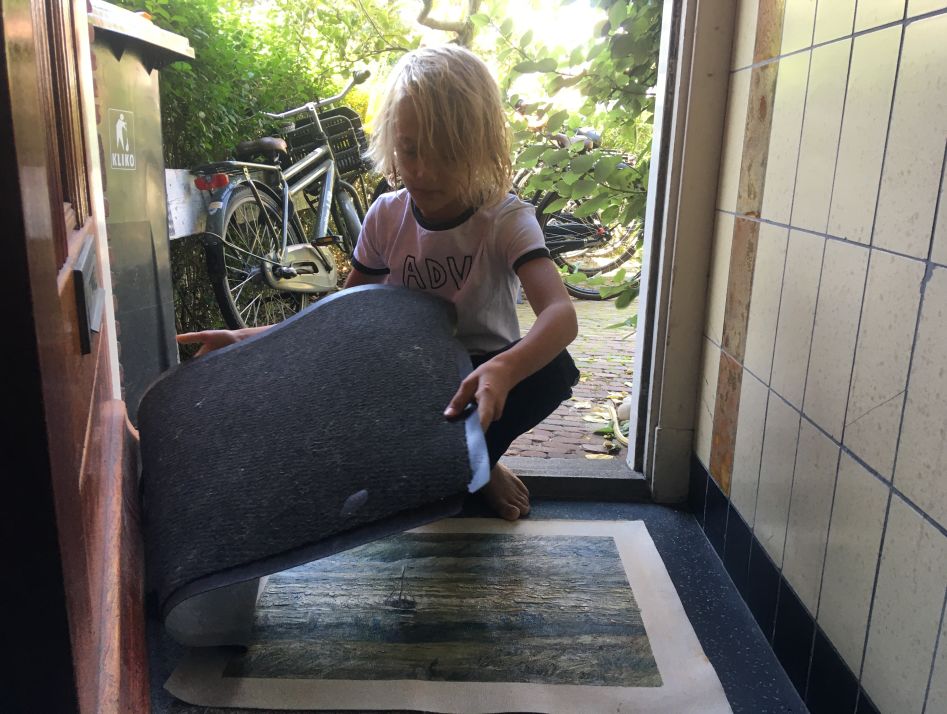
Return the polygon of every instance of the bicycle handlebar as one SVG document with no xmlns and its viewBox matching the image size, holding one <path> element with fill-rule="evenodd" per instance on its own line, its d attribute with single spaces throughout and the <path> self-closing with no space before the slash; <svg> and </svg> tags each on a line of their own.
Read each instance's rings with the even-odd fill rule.
<svg viewBox="0 0 947 714">
<path fill-rule="evenodd" d="M 308 112 L 314 113 L 316 110 L 339 101 L 347 95 L 353 87 L 366 81 L 369 77 L 371 73 L 367 70 L 362 70 L 354 73 L 352 78 L 344 89 L 338 94 L 332 97 L 315 102 L 309 102 L 300 107 L 280 113 L 276 113 L 262 112 L 267 117 L 273 119 L 285 119 L 300 114 Z"/>
</svg>

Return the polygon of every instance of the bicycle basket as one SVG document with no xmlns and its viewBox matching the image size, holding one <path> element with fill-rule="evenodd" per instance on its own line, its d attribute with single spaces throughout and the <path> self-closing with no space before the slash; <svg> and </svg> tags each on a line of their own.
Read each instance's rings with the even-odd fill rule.
<svg viewBox="0 0 947 714">
<path fill-rule="evenodd" d="M 348 107 L 339 107 L 319 114 L 322 130 L 311 120 L 305 119 L 296 122 L 295 126 L 284 134 L 291 158 L 295 161 L 300 159 L 312 151 L 328 143 L 334 155 L 338 172 L 342 178 L 349 178 L 364 172 L 371 166 L 363 157 L 369 146 L 358 113 Z"/>
</svg>

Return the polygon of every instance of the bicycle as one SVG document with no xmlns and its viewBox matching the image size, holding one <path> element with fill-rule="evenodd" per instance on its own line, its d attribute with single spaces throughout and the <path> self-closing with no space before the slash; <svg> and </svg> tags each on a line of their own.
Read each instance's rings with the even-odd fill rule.
<svg viewBox="0 0 947 714">
<path fill-rule="evenodd" d="M 550 206 L 561 199 L 555 191 L 541 194 L 536 204 L 536 214 L 542 228 L 550 254 L 557 266 L 566 269 L 565 287 L 572 296 L 588 300 L 606 300 L 616 296 L 615 292 L 603 294 L 595 283 L 589 283 L 585 280 L 571 281 L 567 276 L 579 274 L 589 278 L 607 274 L 619 269 L 637 254 L 640 238 L 640 229 L 635 225 L 629 227 L 603 224 L 599 216 L 577 217 L 574 212 L 581 202 L 571 202 L 571 209 L 549 210 Z M 641 277 L 639 270 L 635 277 Z"/>
<path fill-rule="evenodd" d="M 238 144 L 232 159 L 192 168 L 195 186 L 208 195 L 206 223 L 203 239 L 207 269 L 224 320 L 231 329 L 276 323 L 306 307 L 311 301 L 340 288 L 346 277 L 365 213 L 354 181 L 359 181 L 365 196 L 364 177 L 371 167 L 363 158 L 368 146 L 358 113 L 345 106 L 319 111 L 342 100 L 355 85 L 363 83 L 371 74 L 367 71 L 356 72 L 346 87 L 335 96 L 280 113 L 262 113 L 270 119 L 280 121 L 300 117 L 280 128 L 279 136 L 268 136 Z"/>
<path fill-rule="evenodd" d="M 555 191 L 529 190 L 529 180 L 535 173 L 533 169 L 521 169 L 514 178 L 513 191 L 536 207 L 536 215 L 542 227 L 547 246 L 554 261 L 570 275 L 580 274 L 588 278 L 613 272 L 633 258 L 637 252 L 640 239 L 640 225 L 625 226 L 607 223 L 598 212 L 582 217 L 575 215 L 583 201 L 562 198 Z M 568 149 L 572 144 L 583 143 L 580 153 L 600 148 L 601 134 L 592 128 L 579 128 L 572 138 L 562 133 L 547 134 L 540 125 L 539 130 L 551 143 L 551 148 Z M 565 277 L 565 287 L 572 296 L 582 299 L 595 300 L 611 299 L 617 293 L 608 291 L 603 295 L 596 285 L 585 280 L 575 281 Z M 619 162 L 618 169 L 629 165 Z"/>
</svg>

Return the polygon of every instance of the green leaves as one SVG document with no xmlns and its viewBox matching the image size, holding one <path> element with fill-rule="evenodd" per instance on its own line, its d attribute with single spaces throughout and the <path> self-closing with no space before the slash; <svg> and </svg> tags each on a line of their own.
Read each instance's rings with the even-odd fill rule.
<svg viewBox="0 0 947 714">
<path fill-rule="evenodd" d="M 564 110 L 560 110 L 550 115 L 545 128 L 547 132 L 555 132 L 559 130 L 565 120 L 568 116 L 568 112 Z"/>
<path fill-rule="evenodd" d="M 597 213 L 610 204 L 613 199 L 607 192 L 604 192 L 588 200 L 583 202 L 575 209 L 574 213 L 577 218 L 586 218 Z M 595 186 L 598 186 L 594 182 L 590 182 Z"/>
<path fill-rule="evenodd" d="M 596 191 L 599 185 L 597 182 L 591 179 L 583 179 L 575 182 L 572 187 L 572 197 L 583 197 L 591 194 Z M 604 201 L 600 202 L 602 207 L 607 204 L 608 198 L 604 197 Z M 590 215 L 596 211 L 593 211 L 585 215 Z M 595 209 L 600 211 L 600 208 Z"/>
<path fill-rule="evenodd" d="M 533 145 L 527 147 L 518 157 L 517 162 L 517 166 L 527 168 L 531 168 L 535 166 L 539 158 L 548 148 L 546 145 Z"/>
<path fill-rule="evenodd" d="M 579 174 L 583 174 L 593 167 L 596 163 L 596 157 L 591 154 L 583 154 L 573 158 L 571 162 L 571 170 Z"/>
<path fill-rule="evenodd" d="M 554 166 L 562 162 L 570 157 L 570 152 L 566 149 L 548 149 L 543 153 L 541 158 L 544 164 Z"/>
<path fill-rule="evenodd" d="M 549 56 L 538 60 L 527 60 L 520 62 L 513 67 L 513 70 L 520 73 L 549 72 L 555 71 L 558 65 L 557 61 Z"/>
<path fill-rule="evenodd" d="M 608 19 L 612 30 L 618 29 L 629 14 L 629 4 L 624 2 L 618 1 L 612 5 L 608 12 Z"/>
<path fill-rule="evenodd" d="M 594 170 L 594 177 L 597 182 L 606 182 L 615 172 L 620 161 L 620 157 L 612 156 L 606 156 L 601 158 L 596 162 Z"/>
<path fill-rule="evenodd" d="M 476 27 L 481 28 L 487 26 L 490 22 L 490 18 L 487 14 L 483 13 L 475 13 L 468 18 Z"/>
<path fill-rule="evenodd" d="M 274 126 L 260 117 L 261 111 L 280 111 L 335 92 L 354 66 L 368 66 L 375 76 L 384 76 L 387 67 L 420 41 L 422 34 L 404 24 L 397 6 L 384 0 L 336 3 L 332 0 L 268 0 L 266 13 L 248 12 L 248 5 L 262 6 L 261 2 L 242 0 L 111 0 L 133 10 L 143 9 L 152 14 L 156 25 L 189 38 L 197 58 L 191 63 L 178 62 L 161 71 L 162 120 L 166 166 L 186 167 L 229 156 L 237 142 L 273 132 Z M 368 96 L 356 90 L 347 99 L 348 104 L 363 112 Z"/>
<path fill-rule="evenodd" d="M 564 197 L 560 197 L 550 203 L 544 208 L 543 213 L 550 214 L 563 209 L 568 203 L 569 199 Z"/>
</svg>

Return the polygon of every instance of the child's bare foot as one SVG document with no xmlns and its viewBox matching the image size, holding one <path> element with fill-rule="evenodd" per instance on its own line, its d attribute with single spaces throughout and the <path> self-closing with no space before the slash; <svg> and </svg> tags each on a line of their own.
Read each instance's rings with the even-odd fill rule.
<svg viewBox="0 0 947 714">
<path fill-rule="evenodd" d="M 491 471 L 489 483 L 482 490 L 491 507 L 503 518 L 510 521 L 514 521 L 529 513 L 530 507 L 528 490 L 521 480 L 502 464 L 497 463 Z"/>
</svg>

